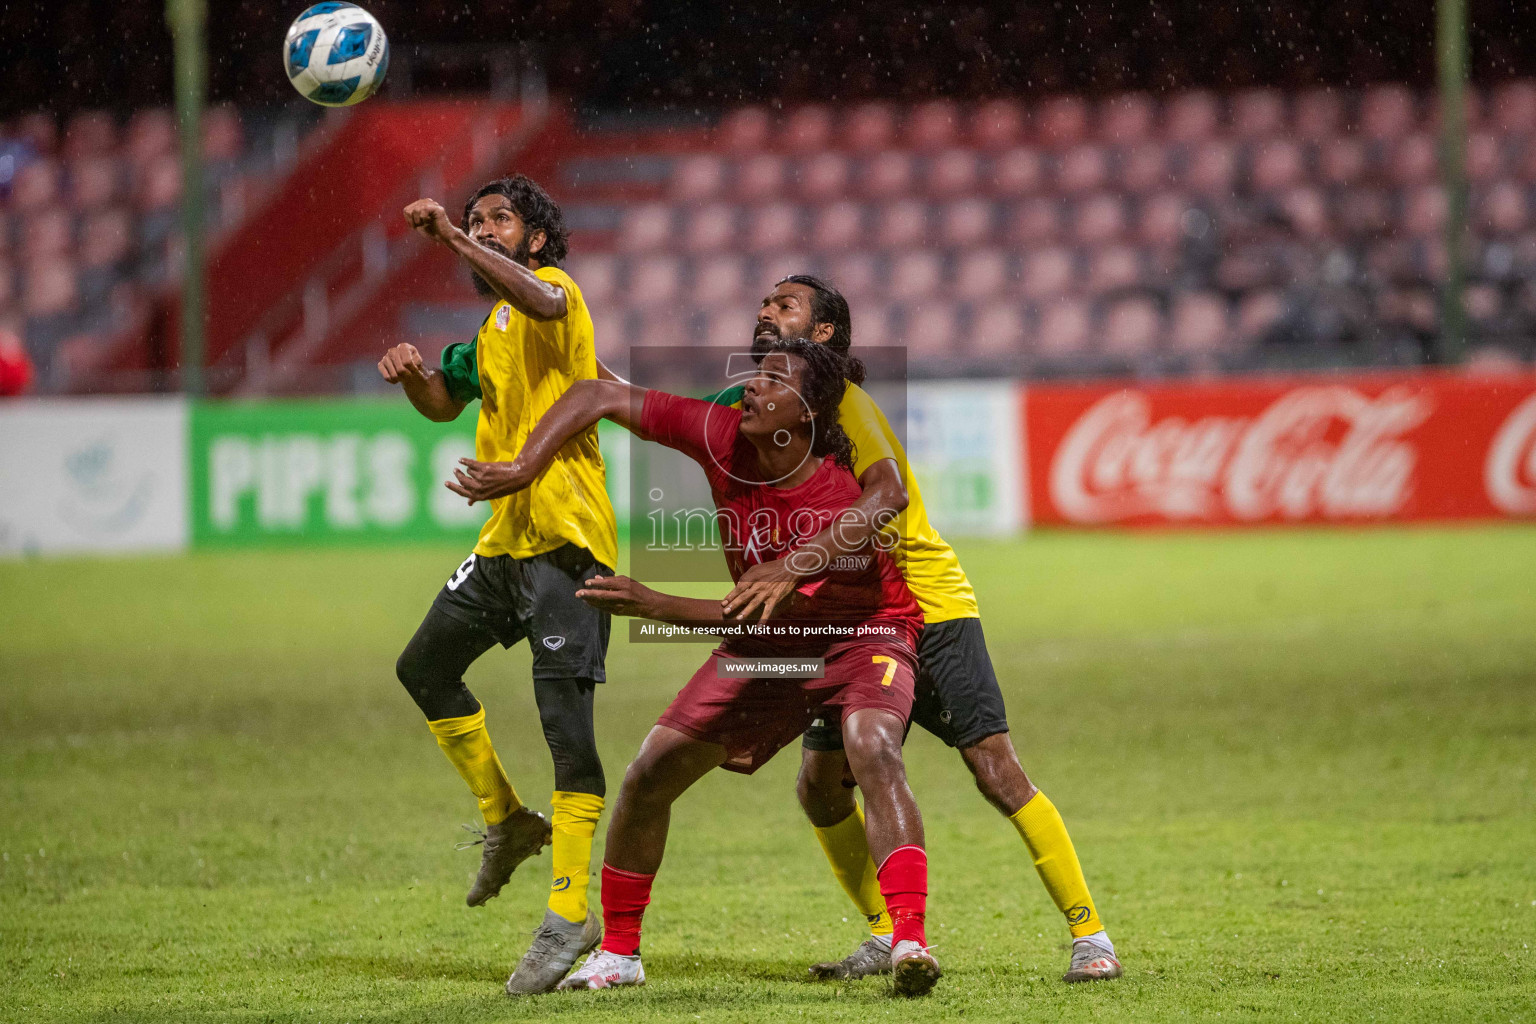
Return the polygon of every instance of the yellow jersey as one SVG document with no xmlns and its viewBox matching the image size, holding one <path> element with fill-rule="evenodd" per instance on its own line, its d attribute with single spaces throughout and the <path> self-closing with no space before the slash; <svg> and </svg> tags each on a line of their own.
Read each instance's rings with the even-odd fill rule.
<svg viewBox="0 0 1536 1024">
<path fill-rule="evenodd" d="M 839 407 L 839 421 L 855 446 L 855 477 L 883 459 L 895 460 L 908 493 L 908 506 L 900 518 L 888 530 L 900 529 L 900 543 L 890 552 L 922 609 L 926 623 L 980 617 L 974 591 L 953 549 L 930 523 L 918 483 L 910 472 L 903 446 L 876 403 L 862 388 L 849 383 Z M 709 400 L 725 405 L 734 405 L 740 402 L 740 385 L 711 396 Z"/>
<path fill-rule="evenodd" d="M 513 461 L 536 423 L 575 381 L 597 377 L 593 324 L 579 288 L 567 273 L 557 267 L 539 267 L 536 276 L 566 291 L 567 315 L 554 321 L 536 321 L 503 302 L 495 306 L 472 342 L 446 348 L 441 363 L 450 394 L 463 402 L 479 397 L 481 403 L 476 432 L 476 458 L 481 461 Z M 483 526 L 474 551 L 479 556 L 533 557 L 570 543 L 587 549 L 597 561 L 613 569 L 617 564 L 616 518 L 606 489 L 605 470 L 595 425 L 563 445 L 550 465 L 527 490 L 491 501 L 493 513 Z"/>
</svg>

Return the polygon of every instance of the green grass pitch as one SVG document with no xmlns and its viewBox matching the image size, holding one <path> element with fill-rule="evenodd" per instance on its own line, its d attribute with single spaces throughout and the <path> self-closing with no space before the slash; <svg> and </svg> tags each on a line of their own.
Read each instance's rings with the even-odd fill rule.
<svg viewBox="0 0 1536 1024">
<path fill-rule="evenodd" d="M 1066 935 L 1012 828 L 977 797 L 957 756 L 920 732 L 907 744 L 909 770 L 927 822 L 932 871 L 929 928 L 946 975 L 927 1001 L 896 1001 L 881 980 L 825 986 L 804 981 L 806 962 L 841 955 L 861 937 L 793 800 L 794 748 L 752 778 L 716 773 L 681 801 L 646 927 L 646 989 L 508 1000 L 500 987 L 542 912 L 549 855 L 531 861 L 486 909 L 461 904 L 478 854 L 452 850 L 474 807 L 393 676 L 394 659 L 462 551 L 426 548 L 216 554 L 177 558 L 0 565 L 0 1018 L 7 1021 L 982 1020 L 1536 1021 L 1536 528 L 1494 527 L 1226 534 L 1038 534 L 1016 543 L 964 543 L 1025 768 L 1063 811 L 1128 974 L 1118 983 L 1065 987 Z M 611 787 L 656 715 L 706 651 L 697 645 L 633 647 L 617 638 L 597 714 Z M 504 762 L 526 800 L 543 806 L 552 782 L 527 683 L 527 652 L 495 650 L 470 672 Z"/>
</svg>

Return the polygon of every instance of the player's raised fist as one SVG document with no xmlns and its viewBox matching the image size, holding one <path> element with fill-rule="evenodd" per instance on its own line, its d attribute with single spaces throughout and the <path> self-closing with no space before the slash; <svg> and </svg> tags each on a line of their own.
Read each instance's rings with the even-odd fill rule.
<svg viewBox="0 0 1536 1024">
<path fill-rule="evenodd" d="M 404 216 L 413 228 L 430 239 L 440 242 L 447 242 L 455 230 L 455 226 L 442 205 L 433 199 L 423 198 L 415 201 L 404 208 Z"/>
<path fill-rule="evenodd" d="M 401 383 L 406 379 L 425 380 L 426 372 L 420 352 L 410 343 L 403 343 L 388 350 L 377 366 L 385 381 L 395 384 Z"/>
</svg>

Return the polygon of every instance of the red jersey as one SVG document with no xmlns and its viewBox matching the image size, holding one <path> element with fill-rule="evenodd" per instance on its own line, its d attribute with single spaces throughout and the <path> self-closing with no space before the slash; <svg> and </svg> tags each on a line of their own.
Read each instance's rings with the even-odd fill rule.
<svg viewBox="0 0 1536 1024">
<path fill-rule="evenodd" d="M 810 478 L 796 487 L 785 488 L 762 482 L 756 447 L 739 433 L 741 410 L 652 390 L 645 393 L 640 426 L 647 438 L 687 454 L 704 469 L 716 508 L 716 516 L 730 574 L 736 581 L 749 566 L 783 557 L 822 530 L 859 498 L 862 490 L 853 475 L 827 455 Z M 880 628 L 864 637 L 878 641 L 880 633 L 914 648 L 923 623 L 921 611 L 896 564 L 887 554 L 870 545 L 836 559 L 828 569 L 797 588 L 798 598 L 791 622 L 809 630 L 827 624 L 837 629 L 805 647 L 854 639 L 846 628 L 869 624 Z M 775 639 L 776 647 L 802 646 Z"/>
</svg>

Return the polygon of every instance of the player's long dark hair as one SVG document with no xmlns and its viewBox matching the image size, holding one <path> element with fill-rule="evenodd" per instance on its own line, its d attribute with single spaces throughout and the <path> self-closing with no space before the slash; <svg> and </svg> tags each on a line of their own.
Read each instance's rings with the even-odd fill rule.
<svg viewBox="0 0 1536 1024">
<path fill-rule="evenodd" d="M 847 358 L 827 344 L 819 344 L 804 338 L 775 342 L 769 352 L 780 352 L 799 357 L 804 364 L 801 386 L 801 394 L 813 416 L 811 454 L 817 457 L 832 456 L 837 464 L 852 473 L 856 457 L 855 445 L 841 425 L 838 411 L 848 383 Z"/>
<path fill-rule="evenodd" d="M 850 354 L 852 335 L 850 306 L 843 294 L 823 278 L 807 274 L 795 274 L 784 278 L 776 284 L 793 283 L 808 287 L 813 293 L 811 315 L 814 324 L 827 323 L 833 326 L 833 335 L 824 345 L 844 358 L 846 365 L 845 379 L 856 385 L 862 384 L 866 376 L 866 369 L 862 361 Z"/>
<path fill-rule="evenodd" d="M 498 194 L 506 197 L 515 212 L 525 225 L 525 240 L 538 230 L 545 231 L 546 240 L 542 249 L 530 255 L 544 266 L 559 266 L 568 254 L 569 232 L 565 225 L 561 208 L 539 184 L 522 173 L 490 182 L 480 188 L 466 201 L 460 227 L 467 232 L 469 216 L 476 202 L 487 195 Z"/>
</svg>

